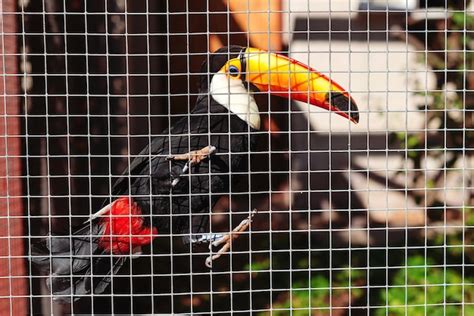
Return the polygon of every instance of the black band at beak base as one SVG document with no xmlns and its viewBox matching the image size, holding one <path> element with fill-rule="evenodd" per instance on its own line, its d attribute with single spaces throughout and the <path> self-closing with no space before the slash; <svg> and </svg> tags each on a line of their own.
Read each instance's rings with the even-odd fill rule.
<svg viewBox="0 0 474 316">
<path fill-rule="evenodd" d="M 240 52 L 239 56 L 241 67 L 241 79 L 244 83 L 246 80 L 246 78 L 247 66 L 245 54 L 246 50 L 245 48 Z"/>
</svg>

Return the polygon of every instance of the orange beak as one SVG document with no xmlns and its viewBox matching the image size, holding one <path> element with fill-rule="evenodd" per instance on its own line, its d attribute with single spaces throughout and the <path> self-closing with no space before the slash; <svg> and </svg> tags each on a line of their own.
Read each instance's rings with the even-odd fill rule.
<svg viewBox="0 0 474 316">
<path fill-rule="evenodd" d="M 339 85 L 322 74 L 307 66 L 295 60 L 282 55 L 267 52 L 259 49 L 251 48 L 247 48 L 242 63 L 245 68 L 244 71 L 247 81 L 251 83 L 261 91 L 265 91 L 269 93 L 294 100 L 305 102 L 334 112 L 356 123 L 360 120 L 357 105 L 347 91 Z"/>
</svg>

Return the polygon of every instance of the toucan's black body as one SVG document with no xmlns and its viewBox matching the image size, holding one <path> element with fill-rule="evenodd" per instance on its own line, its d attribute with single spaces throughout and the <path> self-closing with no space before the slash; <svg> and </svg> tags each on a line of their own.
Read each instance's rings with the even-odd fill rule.
<svg viewBox="0 0 474 316">
<path fill-rule="evenodd" d="M 111 275 L 117 272 L 128 257 L 161 233 L 187 237 L 207 232 L 210 211 L 221 196 L 230 193 L 232 174 L 248 171 L 248 159 L 255 146 L 255 131 L 260 125 L 259 111 L 251 90 L 257 90 L 305 102 L 333 111 L 354 122 L 358 121 L 357 107 L 348 93 L 330 79 L 293 59 L 251 48 L 232 46 L 216 50 L 203 65 L 200 86 L 200 95 L 191 112 L 157 137 L 134 159 L 129 167 L 113 186 L 110 199 L 105 201 L 104 207 L 71 236 L 52 236 L 32 245 L 32 261 L 49 274 L 48 284 L 56 298 L 67 301 L 85 295 L 103 292 L 109 283 Z M 184 165 L 190 162 L 167 157 L 198 151 L 209 146 L 215 147 L 215 153 L 186 169 Z M 228 242 L 234 239 L 228 236 Z"/>
<path fill-rule="evenodd" d="M 220 49 L 210 56 L 209 60 L 203 63 L 201 71 L 202 75 L 199 89 L 200 95 L 190 113 L 174 124 L 160 136 L 155 137 L 149 145 L 133 161 L 123 177 L 117 180 L 112 189 L 112 195 L 116 197 L 126 195 L 133 196 L 135 202 L 139 204 L 144 214 L 153 214 L 150 218 L 153 224 L 160 232 L 186 235 L 190 233 L 202 233 L 207 225 L 210 210 L 223 193 L 229 192 L 231 172 L 246 171 L 248 154 L 254 149 L 254 130 L 243 120 L 213 99 L 208 90 L 211 75 L 218 71 L 229 59 L 236 58 L 244 49 L 239 46 L 231 46 Z M 216 146 L 216 154 L 192 167 L 188 173 L 181 174 L 185 161 L 167 160 L 167 156 L 181 154 L 200 149 L 207 146 Z M 172 188 L 171 183 L 177 176 L 181 180 Z"/>
<path fill-rule="evenodd" d="M 209 77 L 204 75 L 200 85 L 201 94 L 191 112 L 161 134 L 153 138 L 152 142 L 131 162 L 130 166 L 112 187 L 111 200 L 104 201 L 104 205 L 122 196 L 130 196 L 139 205 L 147 226 L 151 224 L 158 229 L 158 233 L 171 233 L 187 240 L 194 234 L 204 233 L 208 228 L 209 212 L 223 193 L 229 192 L 231 172 L 245 171 L 247 163 L 247 158 L 254 145 L 253 129 L 244 121 L 214 100 L 208 92 Z M 67 301 L 78 299 L 83 295 L 103 292 L 110 282 L 110 276 L 118 271 L 127 256 L 112 256 L 98 246 L 99 237 L 103 231 L 99 220 L 96 219 L 77 229 L 72 237 L 55 236 L 32 245 L 32 261 L 53 277 L 47 283 L 58 300 Z M 184 161 L 166 159 L 172 155 L 184 154 L 207 146 L 216 146 L 215 154 L 202 161 L 183 174 Z M 208 75 L 218 71 L 229 57 L 234 59 L 240 52 L 242 47 L 231 47 L 220 51 L 215 55 L 211 55 L 208 63 L 203 63 L 202 72 Z M 172 181 L 178 177 L 180 179 L 173 188 Z"/>
<path fill-rule="evenodd" d="M 210 210 L 220 197 L 229 190 L 232 172 L 241 172 L 246 170 L 248 155 L 254 148 L 253 134 L 254 130 L 245 122 L 209 97 L 204 96 L 199 98 L 195 107 L 188 116 L 180 120 L 168 131 L 153 139 L 150 146 L 146 147 L 131 164 L 130 169 L 126 172 L 131 176 L 124 176 L 115 183 L 112 190 L 114 196 L 131 195 L 140 206 L 144 214 L 151 214 L 152 223 L 161 232 L 177 234 L 200 233 L 206 226 Z M 198 150 L 209 145 L 216 147 L 216 153 L 209 158 L 192 167 L 188 173 L 181 174 L 185 162 L 165 159 L 170 155 L 183 154 L 191 151 Z M 180 181 L 172 188 L 171 183 L 176 177 L 180 177 Z M 188 228 L 192 225 L 192 231 Z"/>
</svg>

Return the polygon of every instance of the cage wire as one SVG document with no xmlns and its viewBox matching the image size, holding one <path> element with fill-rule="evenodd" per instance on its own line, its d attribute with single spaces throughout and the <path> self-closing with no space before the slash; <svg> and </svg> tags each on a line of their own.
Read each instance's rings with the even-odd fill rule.
<svg viewBox="0 0 474 316">
<path fill-rule="evenodd" d="M 378 0 L 289 1 L 271 0 L 124 1 L 2 0 L 2 72 L 1 169 L 0 314 L 61 314 L 77 313 L 317 315 L 474 315 L 473 185 L 474 17 L 472 1 Z M 288 56 L 317 70 L 346 89 L 359 108 L 360 124 L 309 104 L 311 88 L 304 92 L 309 102 L 296 101 L 256 89 L 245 85 L 243 104 L 257 103 L 261 128 L 232 132 L 235 112 L 209 111 L 212 106 L 209 90 L 201 88 L 214 77 L 212 52 L 229 45 L 253 47 Z M 151 213 L 142 208 L 144 222 L 155 224 L 154 239 L 137 254 L 130 249 L 119 255 L 93 252 L 102 230 L 87 229 L 83 237 L 88 246 L 80 256 L 49 251 L 45 258 L 52 261 L 43 271 L 33 262 L 35 244 L 46 237 L 48 243 L 74 241 L 76 228 L 125 194 L 140 202 L 140 206 L 152 204 Z M 96 279 L 105 276 L 105 290 L 101 293 L 54 293 L 53 263 L 63 259 L 68 269 L 82 259 L 89 260 L 90 275 Z M 150 171 L 129 175 L 125 172 L 138 158 L 147 167 L 160 155 L 196 150 L 209 145 L 219 149 L 194 165 L 178 160 L 161 176 Z M 204 186 L 210 181 L 216 162 L 238 156 L 244 166 L 221 171 L 222 189 L 195 192 L 194 179 Z M 222 122 L 221 139 L 230 143 L 236 136 L 249 143 L 251 137 L 257 145 L 222 151 L 209 124 Z M 230 232 L 242 222 L 244 227 L 230 236 L 230 249 L 206 267 L 206 260 L 220 249 L 209 244 L 217 237 Z M 107 273 L 92 266 L 97 258 L 105 258 L 109 271 L 118 256 L 128 260 L 107 279 Z M 199 114 L 208 130 L 200 133 L 203 146 L 196 146 L 191 124 Z M 164 140 L 158 153 L 141 151 L 157 138 Z M 75 286 L 78 276 L 70 273 L 60 280 L 65 287 Z M 176 180 L 176 189 L 155 193 L 157 183 L 168 187 Z M 144 188 L 131 193 L 136 178 L 143 179 Z M 233 104 L 229 92 L 218 98 L 224 104 Z M 192 111 L 203 100 L 205 114 Z M 114 183 L 121 178 L 124 190 L 115 190 Z M 179 150 L 171 144 L 176 137 L 181 137 Z M 184 129 L 175 134 L 169 129 L 180 124 Z M 185 203 L 180 213 L 172 210 L 179 202 Z M 154 204 L 161 193 L 161 209 Z"/>
</svg>

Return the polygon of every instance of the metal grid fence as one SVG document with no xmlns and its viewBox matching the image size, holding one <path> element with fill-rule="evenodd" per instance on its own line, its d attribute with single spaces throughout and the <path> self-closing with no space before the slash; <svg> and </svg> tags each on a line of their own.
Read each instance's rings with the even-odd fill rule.
<svg viewBox="0 0 474 316">
<path fill-rule="evenodd" d="M 473 187 L 474 101 L 474 13 L 471 1 L 378 0 L 292 1 L 268 0 L 128 1 L 2 0 L 2 130 L 0 165 L 2 189 L 0 219 L 0 314 L 131 313 L 301 315 L 469 315 L 474 313 Z M 184 243 L 181 237 L 190 233 L 159 231 L 153 243 L 125 263 L 103 294 L 88 295 L 72 303 L 57 302 L 46 281 L 52 277 L 43 273 L 30 261 L 32 245 L 41 237 L 60 232 L 72 238 L 73 228 L 89 219 L 107 201 L 114 200 L 112 185 L 157 135 L 171 135 L 167 129 L 182 118 L 191 118 L 190 112 L 202 93 L 198 88 L 203 64 L 219 46 L 255 47 L 288 56 L 313 67 L 347 89 L 359 106 L 360 124 L 354 125 L 343 118 L 304 103 L 256 92 L 262 130 L 254 132 L 258 149 L 246 152 L 247 170 L 227 173 L 231 184 L 212 210 L 204 213 L 209 220 L 208 233 L 228 233 L 255 209 L 250 227 L 232 242 L 231 249 L 208 268 L 204 261 L 217 250 L 204 242 L 194 245 Z"/>
</svg>

